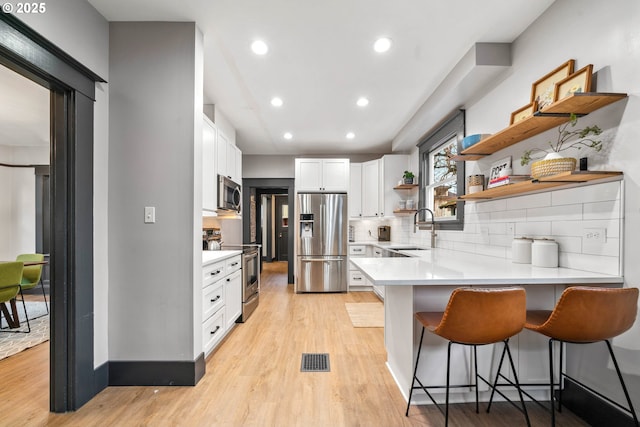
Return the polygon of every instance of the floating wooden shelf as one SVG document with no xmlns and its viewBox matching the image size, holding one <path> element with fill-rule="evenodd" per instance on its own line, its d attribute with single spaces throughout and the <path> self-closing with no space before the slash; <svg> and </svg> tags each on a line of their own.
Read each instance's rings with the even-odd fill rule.
<svg viewBox="0 0 640 427">
<path fill-rule="evenodd" d="M 618 176 L 622 175 L 622 172 L 614 171 L 575 171 L 571 172 L 567 172 L 528 181 L 505 185 L 488 189 L 483 191 L 461 196 L 460 199 L 465 200 L 484 200 L 521 195 L 542 190 L 558 187 L 566 186 L 572 184 L 589 182 Z"/>
<path fill-rule="evenodd" d="M 416 209 L 400 209 L 396 210 L 393 210 L 394 214 L 412 214 L 416 212 Z"/>
<path fill-rule="evenodd" d="M 576 93 L 568 97 L 556 102 L 537 112 L 532 116 L 516 123 L 484 139 L 470 147 L 461 151 L 459 155 L 453 158 L 457 160 L 477 160 L 512 145 L 569 121 L 571 113 L 582 116 L 622 99 L 626 98 L 628 94 L 616 93 Z"/>
<path fill-rule="evenodd" d="M 408 190 L 416 188 L 420 185 L 417 184 L 403 184 L 394 187 L 394 190 Z"/>
</svg>

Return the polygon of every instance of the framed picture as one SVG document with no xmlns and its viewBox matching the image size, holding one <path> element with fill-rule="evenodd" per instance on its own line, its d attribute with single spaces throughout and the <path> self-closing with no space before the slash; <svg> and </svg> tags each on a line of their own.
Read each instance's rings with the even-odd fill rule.
<svg viewBox="0 0 640 427">
<path fill-rule="evenodd" d="M 533 100 L 533 102 L 511 113 L 510 124 L 511 125 L 515 124 L 519 122 L 532 116 L 537 109 L 537 102 Z"/>
<path fill-rule="evenodd" d="M 591 89 L 591 84 L 593 65 L 589 64 L 583 68 L 564 79 L 557 82 L 555 86 L 554 101 L 557 101 L 565 98 L 575 93 L 589 92 Z"/>
<path fill-rule="evenodd" d="M 490 188 L 502 185 L 507 182 L 508 184 L 509 176 L 504 174 L 504 172 L 501 176 L 501 171 L 511 169 L 511 155 L 498 161 L 492 164 L 489 176 L 489 180 L 487 188 Z"/>
<path fill-rule="evenodd" d="M 573 74 L 575 61 L 571 59 L 537 81 L 533 83 L 532 87 L 531 102 L 537 101 L 538 105 L 538 109 L 542 110 L 544 108 L 554 102 L 555 84 Z"/>
</svg>

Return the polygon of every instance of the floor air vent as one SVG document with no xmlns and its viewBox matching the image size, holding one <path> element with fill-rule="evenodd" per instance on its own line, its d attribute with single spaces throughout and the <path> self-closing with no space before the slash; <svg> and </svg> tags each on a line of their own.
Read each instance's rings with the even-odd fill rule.
<svg viewBox="0 0 640 427">
<path fill-rule="evenodd" d="M 301 372 L 330 372 L 329 358 L 329 354 L 325 353 L 303 353 L 302 355 Z"/>
</svg>

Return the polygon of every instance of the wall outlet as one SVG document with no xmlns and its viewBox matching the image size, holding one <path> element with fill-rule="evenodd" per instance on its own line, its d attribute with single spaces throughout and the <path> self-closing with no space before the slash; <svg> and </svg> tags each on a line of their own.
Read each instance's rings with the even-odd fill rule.
<svg viewBox="0 0 640 427">
<path fill-rule="evenodd" d="M 583 242 L 588 243 L 595 244 L 593 243 L 604 244 L 606 241 L 606 228 L 585 228 L 583 231 Z"/>
</svg>

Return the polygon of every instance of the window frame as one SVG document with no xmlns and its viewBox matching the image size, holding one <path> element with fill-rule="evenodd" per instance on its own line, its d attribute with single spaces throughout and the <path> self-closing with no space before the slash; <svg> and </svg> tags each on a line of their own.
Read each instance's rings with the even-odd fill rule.
<svg viewBox="0 0 640 427">
<path fill-rule="evenodd" d="M 460 109 L 456 111 L 448 117 L 437 127 L 423 138 L 420 141 L 417 145 L 419 149 L 419 208 L 423 208 L 427 207 L 433 210 L 433 206 L 428 206 L 428 201 L 426 197 L 427 190 L 431 185 L 429 180 L 431 175 L 430 155 L 433 150 L 439 146 L 446 143 L 452 139 L 456 138 L 458 153 L 461 148 L 461 142 L 465 134 L 465 110 Z M 456 214 L 455 219 L 435 219 L 438 228 L 442 230 L 463 230 L 464 226 L 464 201 L 459 199 L 456 203 Z M 465 161 L 457 161 L 456 176 L 457 191 L 459 196 L 465 194 Z M 426 213 L 422 210 L 419 215 L 419 221 L 426 221 Z"/>
</svg>

